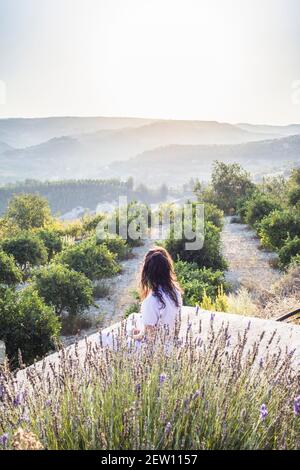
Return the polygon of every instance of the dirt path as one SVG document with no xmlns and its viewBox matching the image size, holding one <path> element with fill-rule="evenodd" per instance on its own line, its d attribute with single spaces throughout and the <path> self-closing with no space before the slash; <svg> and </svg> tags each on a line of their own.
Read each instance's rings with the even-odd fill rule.
<svg viewBox="0 0 300 470">
<path fill-rule="evenodd" d="M 227 281 L 231 283 L 235 292 L 238 288 L 243 286 L 250 290 L 254 293 L 262 289 L 267 289 L 276 281 L 280 278 L 280 273 L 270 266 L 270 262 L 277 256 L 260 248 L 260 244 L 255 232 L 246 225 L 238 223 L 230 223 L 232 217 L 226 217 L 222 237 L 223 253 L 228 263 L 229 267 L 226 277 Z"/>
</svg>

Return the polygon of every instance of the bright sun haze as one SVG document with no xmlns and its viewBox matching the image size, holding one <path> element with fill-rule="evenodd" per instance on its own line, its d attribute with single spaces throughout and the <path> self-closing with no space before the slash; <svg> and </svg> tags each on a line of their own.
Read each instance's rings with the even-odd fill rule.
<svg viewBox="0 0 300 470">
<path fill-rule="evenodd" d="M 36 0 L 0 0 L 1 29 L 0 34 L 0 80 L 6 87 L 6 102 L 0 105 L 0 117 L 18 116 L 89 115 L 134 116 L 179 119 L 192 119 L 281 124 L 300 121 L 300 106 L 293 103 L 293 87 L 300 79 L 300 0 Z"/>
</svg>

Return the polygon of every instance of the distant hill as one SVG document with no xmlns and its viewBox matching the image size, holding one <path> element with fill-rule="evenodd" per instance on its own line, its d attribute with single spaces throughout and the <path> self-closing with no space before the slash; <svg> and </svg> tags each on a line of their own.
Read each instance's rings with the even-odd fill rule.
<svg viewBox="0 0 300 470">
<path fill-rule="evenodd" d="M 7 144 L 3 142 L 0 141 L 0 154 L 6 151 L 11 150 L 12 150 L 12 147 L 11 147 Z"/>
<path fill-rule="evenodd" d="M 211 166 L 214 160 L 221 160 L 227 162 L 239 162 L 255 175 L 273 173 L 284 170 L 300 163 L 300 135 L 277 139 L 233 145 L 174 145 L 162 147 L 146 152 L 126 162 L 116 162 L 109 166 L 106 172 L 106 176 L 115 177 L 121 175 L 125 177 L 130 175 L 137 179 L 149 184 L 154 180 L 157 184 L 166 183 L 181 183 L 192 177 L 197 177 L 201 179 L 208 179 L 211 171 Z"/>
<path fill-rule="evenodd" d="M 266 134 L 273 135 L 274 138 L 285 137 L 287 136 L 298 135 L 300 134 L 300 124 L 292 124 L 284 126 L 260 125 L 256 125 L 250 124 L 243 123 L 236 125 L 240 128 L 249 132 Z"/>
<path fill-rule="evenodd" d="M 54 138 L 38 144 L 16 149 L 7 150 L 0 154 L 0 182 L 11 182 L 28 178 L 55 180 L 61 178 L 83 178 L 102 177 L 102 170 L 114 161 L 126 160 L 144 152 L 163 146 L 176 145 L 192 145 L 235 144 L 265 139 L 268 134 L 250 132 L 226 123 L 198 121 L 175 121 L 169 120 L 151 121 L 135 119 L 117 118 L 50 118 L 33 120 L 0 120 L 0 131 L 6 126 L 6 132 L 10 129 L 10 137 L 18 128 L 20 133 L 12 141 L 23 139 L 31 140 L 44 139 L 46 135 L 57 134 Z M 98 125 L 104 127 L 96 132 L 83 132 Z M 64 132 L 74 132 L 79 130 L 82 132 L 68 135 L 60 135 Z M 120 129 L 118 125 L 131 125 Z"/>
<path fill-rule="evenodd" d="M 112 129 L 120 129 L 126 127 L 130 127 L 141 126 L 153 121 L 149 119 L 131 118 L 115 117 L 51 117 L 47 118 L 22 118 L 0 119 L 0 140 L 16 148 L 22 148 L 42 143 L 56 137 L 58 137 L 95 132 L 99 130 Z"/>
</svg>

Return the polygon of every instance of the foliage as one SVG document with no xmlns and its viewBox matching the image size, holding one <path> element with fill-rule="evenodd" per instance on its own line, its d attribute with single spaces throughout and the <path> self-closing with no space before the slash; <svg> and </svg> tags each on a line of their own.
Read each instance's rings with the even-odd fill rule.
<svg viewBox="0 0 300 470">
<path fill-rule="evenodd" d="M 91 282 L 85 275 L 75 271 L 70 270 L 65 266 L 53 263 L 36 271 L 34 277 L 33 284 L 38 293 L 44 300 L 46 304 L 54 307 L 57 315 L 61 315 L 64 311 L 72 315 L 80 314 L 93 303 L 93 287 Z"/>
<path fill-rule="evenodd" d="M 87 233 L 95 232 L 97 227 L 99 223 L 103 221 L 105 217 L 104 214 L 99 213 L 95 215 L 87 215 L 83 217 L 82 223 L 83 231 Z"/>
<path fill-rule="evenodd" d="M 175 264 L 175 271 L 179 282 L 184 291 L 183 300 L 184 305 L 194 306 L 199 304 L 202 300 L 205 294 L 209 296 L 213 299 L 215 299 L 220 285 L 225 285 L 224 273 L 221 271 L 214 271 L 209 268 L 205 268 L 199 269 L 196 263 L 190 263 L 182 261 L 177 261 Z"/>
<path fill-rule="evenodd" d="M 214 164 L 212 174 L 212 189 L 214 196 L 214 203 L 227 214 L 231 210 L 236 208 L 238 199 L 250 193 L 254 190 L 254 186 L 251 181 L 249 173 L 244 170 L 239 164 L 235 163 L 231 164 L 227 164 L 223 162 L 216 161 Z"/>
<path fill-rule="evenodd" d="M 16 265 L 13 256 L 9 255 L 2 251 L 0 251 L 0 283 L 5 285 L 10 286 L 20 283 L 22 280 L 22 273 Z"/>
<path fill-rule="evenodd" d="M 44 182 L 31 179 L 13 184 L 8 184 L 0 188 L 0 213 L 4 213 L 7 207 L 8 201 L 15 195 L 33 193 L 42 197 L 46 198 L 49 202 L 53 214 L 64 213 L 71 211 L 75 207 L 96 208 L 99 202 L 117 200 L 119 196 L 126 196 L 129 202 L 138 199 L 145 203 L 156 203 L 164 200 L 167 194 L 167 189 L 164 184 L 160 188 L 154 189 L 149 188 L 143 185 L 135 189 L 133 187 L 133 181 L 130 177 L 127 181 L 123 181 L 116 179 L 97 179 L 48 181 Z"/>
<path fill-rule="evenodd" d="M 293 238 L 300 233 L 300 214 L 290 209 L 283 210 L 276 210 L 274 211 L 264 218 L 262 220 L 259 226 L 258 232 L 262 242 L 263 246 L 275 250 L 282 248 L 286 241 L 287 241 L 288 237 Z"/>
<path fill-rule="evenodd" d="M 31 267 L 43 264 L 47 261 L 48 257 L 48 253 L 44 244 L 37 236 L 28 232 L 20 232 L 20 234 L 15 236 L 11 238 L 6 239 L 1 242 L 1 246 L 2 250 L 8 254 L 13 256 L 16 262 L 23 271 Z"/>
<path fill-rule="evenodd" d="M 37 194 L 20 194 L 15 196 L 9 201 L 6 217 L 18 225 L 21 230 L 28 230 L 32 228 L 37 228 L 44 227 L 51 217 L 51 213 L 48 202 L 45 198 Z"/>
<path fill-rule="evenodd" d="M 205 203 L 204 208 L 204 210 L 205 220 L 210 222 L 216 226 L 217 227 L 221 229 L 223 228 L 224 220 L 224 212 L 220 209 L 214 204 L 209 203 Z"/>
<path fill-rule="evenodd" d="M 173 258 L 195 263 L 201 268 L 205 267 L 214 269 L 215 270 L 222 270 L 226 268 L 226 263 L 221 252 L 221 248 L 220 229 L 208 221 L 204 225 L 204 232 L 205 230 L 203 248 L 196 250 L 186 250 L 186 240 L 183 238 L 178 239 L 174 235 L 174 233 L 171 229 L 170 235 L 164 243 L 165 248 L 167 249 Z"/>
<path fill-rule="evenodd" d="M 278 253 L 280 261 L 281 267 L 287 267 L 293 260 L 294 264 L 296 260 L 295 258 L 300 255 L 300 237 L 297 236 L 291 239 L 289 238 L 281 248 Z"/>
<path fill-rule="evenodd" d="M 30 287 L 23 290 L 18 293 L 9 288 L 0 287 L 0 325 L 1 339 L 5 342 L 7 355 L 15 366 L 17 363 L 19 350 L 21 351 L 23 360 L 26 364 L 30 364 L 36 359 L 41 358 L 55 346 L 54 342 L 58 339 L 60 327 L 59 321 L 53 309 L 45 304 L 36 291 Z"/>
<path fill-rule="evenodd" d="M 217 294 L 214 301 L 206 292 L 205 292 L 202 300 L 200 304 L 200 307 L 205 310 L 219 312 L 227 312 L 228 310 L 228 303 L 226 293 L 225 295 L 223 287 L 222 285 L 218 287 Z"/>
<path fill-rule="evenodd" d="M 39 230 L 35 232 L 38 237 L 44 244 L 47 250 L 48 256 L 48 262 L 52 260 L 52 259 L 56 254 L 61 252 L 63 248 L 63 242 L 61 234 L 61 232 L 53 229 L 47 228 L 48 229 L 43 228 L 45 229 L 39 229 Z"/>
<path fill-rule="evenodd" d="M 69 247 L 64 250 L 61 254 L 57 256 L 57 260 L 69 267 L 69 268 L 86 275 L 86 277 L 92 280 L 101 279 L 106 277 L 110 277 L 118 273 L 121 270 L 116 261 L 116 255 L 110 252 L 105 245 L 97 245 L 94 238 L 90 238 Z"/>
<path fill-rule="evenodd" d="M 109 233 L 105 233 L 103 237 L 103 238 L 97 237 L 96 240 L 97 245 L 102 245 L 106 246 L 109 251 L 117 256 L 117 259 L 122 260 L 126 259 L 129 253 L 129 248 L 126 243 L 120 236 L 111 234 Z"/>
<path fill-rule="evenodd" d="M 112 217 L 115 222 L 115 230 L 110 230 L 108 227 L 108 231 L 115 233 L 119 235 L 123 238 L 127 237 L 127 242 L 128 246 L 133 247 L 142 245 L 142 240 L 147 236 L 148 232 L 148 225 L 150 212 L 148 206 L 144 204 L 140 203 L 136 201 L 132 201 L 131 203 L 116 210 Z M 108 225 L 112 222 L 108 221 Z"/>
<path fill-rule="evenodd" d="M 20 424 L 27 432 L 31 432 L 45 449 L 62 450 L 80 449 L 111 450 L 153 449 L 158 450 L 269 450 L 273 449 L 300 450 L 300 420 L 299 371 L 291 372 L 291 354 L 267 355 L 260 362 L 256 352 L 261 350 L 262 342 L 272 341 L 272 337 L 258 338 L 254 348 L 249 350 L 247 340 L 251 325 L 242 332 L 240 340 L 230 339 L 230 343 L 234 342 L 234 347 L 230 346 L 226 324 L 219 331 L 212 316 L 206 340 L 194 343 L 192 338 L 183 343 L 174 343 L 170 353 L 166 354 L 165 338 L 158 337 L 154 347 L 144 345 L 143 354 L 136 354 L 128 348 L 128 342 L 121 337 L 116 338 L 116 351 L 103 351 L 100 347 L 88 348 L 81 361 L 67 359 L 61 354 L 58 373 L 50 373 L 50 380 L 45 380 L 45 374 L 35 374 L 29 385 L 32 392 L 19 395 L 13 384 L 15 378 L 5 370 L 1 383 L 3 390 L 0 436 L 7 432 L 6 449 L 12 449 L 13 437 Z M 24 410 L 27 418 L 24 423 Z"/>
<path fill-rule="evenodd" d="M 280 204 L 271 198 L 269 195 L 257 192 L 249 199 L 248 199 L 245 205 L 244 219 L 246 223 L 253 227 L 257 226 L 263 218 L 267 216 L 272 212 L 280 209 Z"/>
</svg>

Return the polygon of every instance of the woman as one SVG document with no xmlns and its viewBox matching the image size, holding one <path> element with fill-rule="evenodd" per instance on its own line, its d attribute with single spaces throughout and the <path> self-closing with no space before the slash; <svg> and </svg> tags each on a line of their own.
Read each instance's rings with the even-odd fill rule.
<svg viewBox="0 0 300 470">
<path fill-rule="evenodd" d="M 170 332 L 174 331 L 175 325 L 182 306 L 182 291 L 177 281 L 172 259 L 167 250 L 161 247 L 155 247 L 149 251 L 145 257 L 141 275 L 141 296 L 142 300 L 141 311 L 141 328 L 134 328 L 132 331 L 132 337 L 136 340 L 141 340 L 144 336 L 148 337 L 152 337 L 157 329 L 161 327 L 166 329 Z"/>
</svg>

